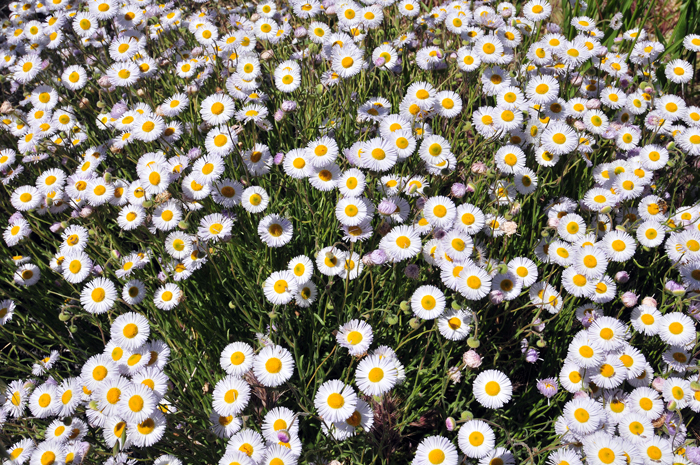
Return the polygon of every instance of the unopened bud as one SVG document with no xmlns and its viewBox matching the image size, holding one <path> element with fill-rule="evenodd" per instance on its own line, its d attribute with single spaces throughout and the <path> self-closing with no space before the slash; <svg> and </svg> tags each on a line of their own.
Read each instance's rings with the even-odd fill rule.
<svg viewBox="0 0 700 465">
<path fill-rule="evenodd" d="M 420 327 L 421 325 L 421 321 L 417 318 L 413 317 L 409 322 L 409 324 L 412 329 L 416 329 Z"/>
<path fill-rule="evenodd" d="M 480 347 L 480 341 L 477 339 L 473 337 L 469 337 L 467 341 L 468 346 L 475 349 L 479 347 Z"/>
<path fill-rule="evenodd" d="M 463 411 L 460 416 L 461 420 L 468 421 L 472 420 L 474 417 L 471 411 Z"/>
</svg>

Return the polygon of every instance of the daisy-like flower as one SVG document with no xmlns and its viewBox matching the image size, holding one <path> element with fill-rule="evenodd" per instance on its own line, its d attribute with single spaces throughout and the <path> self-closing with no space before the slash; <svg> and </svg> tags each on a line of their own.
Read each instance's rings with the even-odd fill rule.
<svg viewBox="0 0 700 465">
<path fill-rule="evenodd" d="M 226 122 L 235 114 L 235 108 L 233 99 L 225 94 L 215 94 L 209 96 L 203 100 L 200 106 L 200 113 L 203 120 L 212 125 L 218 125 Z"/>
<path fill-rule="evenodd" d="M 543 132 L 541 138 L 542 146 L 546 151 L 556 155 L 563 155 L 572 152 L 578 145 L 579 139 L 574 130 L 565 123 L 557 121 L 556 122 L 550 123 Z"/>
<path fill-rule="evenodd" d="M 366 395 L 372 396 L 375 395 L 381 395 L 392 389 L 396 383 L 398 374 L 394 363 L 386 358 L 378 355 L 372 355 L 362 359 L 357 368 L 356 373 L 356 382 L 360 391 Z"/>
<path fill-rule="evenodd" d="M 38 418 L 45 418 L 54 415 L 59 407 L 57 403 L 56 390 L 55 386 L 49 383 L 45 383 L 35 389 L 29 398 L 28 405 L 32 413 L 32 415 Z"/>
<path fill-rule="evenodd" d="M 434 319 L 439 317 L 445 309 L 445 299 L 443 294 L 437 287 L 429 285 L 425 285 L 418 288 L 413 294 L 411 298 L 411 304 L 413 312 L 420 318 L 425 319 Z"/>
<path fill-rule="evenodd" d="M 102 354 L 89 358 L 82 368 L 81 373 L 81 380 L 89 390 L 94 391 L 112 378 L 118 375 L 118 370 L 117 366 L 108 355 Z"/>
<path fill-rule="evenodd" d="M 254 351 L 248 344 L 241 342 L 234 342 L 234 343 L 227 345 L 221 353 L 220 362 L 223 369 L 230 375 L 237 376 L 241 376 L 247 372 L 252 368 L 254 359 Z"/>
<path fill-rule="evenodd" d="M 94 391 L 93 397 L 97 402 L 98 407 L 108 416 L 116 415 L 118 412 L 120 399 L 123 394 L 131 385 L 130 381 L 126 378 L 122 376 L 115 376 L 106 381 Z"/>
<path fill-rule="evenodd" d="M 117 220 L 118 224 L 123 230 L 128 231 L 136 229 L 145 221 L 146 217 L 145 209 L 137 205 L 128 205 L 120 210 Z"/>
<path fill-rule="evenodd" d="M 593 246 L 585 246 L 580 249 L 577 249 L 573 258 L 573 266 L 577 272 L 585 276 L 590 279 L 600 279 L 606 271 L 608 263 L 607 257 L 603 251 Z"/>
<path fill-rule="evenodd" d="M 522 13 L 527 19 L 534 22 L 541 21 L 547 19 L 550 15 L 552 11 L 552 6 L 548 1 L 544 0 L 530 0 L 523 6 Z"/>
<path fill-rule="evenodd" d="M 564 410 L 564 417 L 567 424 L 572 431 L 577 434 L 589 434 L 597 430 L 605 418 L 604 410 L 595 400 L 588 398 L 576 398 L 566 403 Z"/>
<path fill-rule="evenodd" d="M 519 147 L 511 145 L 507 145 L 502 147 L 496 152 L 495 157 L 496 164 L 499 170 L 507 174 L 512 174 L 516 169 L 524 168 L 526 159 L 525 154 Z"/>
<path fill-rule="evenodd" d="M 539 105 L 546 104 L 555 99 L 559 92 L 559 84 L 553 77 L 546 75 L 533 77 L 527 84 L 525 92 L 527 97 L 531 103 Z"/>
<path fill-rule="evenodd" d="M 11 320 L 14 314 L 14 311 L 16 307 L 15 303 L 12 300 L 7 299 L 0 301 L 0 326 L 4 325 Z"/>
<path fill-rule="evenodd" d="M 459 279 L 457 291 L 469 300 L 479 300 L 487 295 L 491 288 L 492 279 L 484 269 L 472 264 L 465 267 L 459 275 Z"/>
<path fill-rule="evenodd" d="M 31 465 L 40 464 L 61 464 L 66 462 L 66 450 L 63 444 L 58 441 L 43 441 L 37 445 L 31 454 L 30 463 Z"/>
<path fill-rule="evenodd" d="M 138 422 L 129 422 L 127 430 L 130 439 L 137 447 L 148 447 L 160 441 L 166 429 L 166 420 L 164 415 L 157 408 L 153 413 L 144 419 Z"/>
<path fill-rule="evenodd" d="M 514 171 L 515 177 L 515 184 L 516 190 L 520 193 L 524 195 L 528 195 L 533 193 L 537 188 L 538 183 L 538 179 L 534 171 L 528 168 L 520 168 Z"/>
<path fill-rule="evenodd" d="M 604 236 L 602 241 L 603 245 L 603 250 L 611 261 L 623 263 L 633 257 L 636 249 L 636 243 L 630 235 L 622 231 L 615 230 L 608 233 Z"/>
<path fill-rule="evenodd" d="M 477 459 L 485 457 L 488 453 L 492 451 L 495 446 L 495 435 L 492 429 L 484 422 L 480 420 L 469 420 L 463 424 L 459 430 L 458 439 L 458 444 L 460 449 L 467 457 Z"/>
<path fill-rule="evenodd" d="M 30 186 L 21 186 L 14 191 L 10 197 L 10 201 L 13 207 L 19 211 L 27 211 L 39 207 L 42 200 L 41 192 L 36 187 Z"/>
<path fill-rule="evenodd" d="M 81 293 L 81 303 L 87 312 L 95 314 L 101 314 L 110 310 L 113 306 L 117 298 L 117 292 L 115 286 L 109 279 L 99 277 L 95 279 L 87 284 L 83 289 Z"/>
<path fill-rule="evenodd" d="M 402 261 L 413 257 L 419 253 L 421 249 L 421 243 L 420 236 L 412 227 L 400 225 L 395 227 L 380 241 L 379 248 L 383 250 L 396 261 Z"/>
<path fill-rule="evenodd" d="M 156 290 L 154 294 L 154 304 L 158 309 L 167 311 L 171 310 L 177 306 L 182 296 L 182 292 L 176 284 L 172 283 L 167 283 Z"/>
<path fill-rule="evenodd" d="M 654 389 L 647 387 L 640 387 L 633 390 L 627 398 L 627 403 L 629 406 L 631 411 L 638 413 L 650 420 L 655 420 L 663 411 L 664 407 L 664 403 L 659 393 L 657 393 Z"/>
<path fill-rule="evenodd" d="M 75 284 L 79 283 L 86 279 L 92 270 L 93 265 L 92 261 L 86 253 L 81 251 L 79 252 L 71 252 L 65 255 L 62 266 L 63 277 L 69 282 Z"/>
<path fill-rule="evenodd" d="M 436 196 L 428 199 L 423 209 L 423 213 L 429 222 L 436 227 L 446 228 L 452 225 L 455 220 L 456 210 L 454 203 L 449 198 L 442 196 Z"/>
<path fill-rule="evenodd" d="M 382 172 L 387 171 L 395 165 L 398 159 L 398 154 L 395 146 L 385 139 L 377 137 L 370 140 L 363 144 L 361 163 L 363 167 L 372 171 Z"/>
<path fill-rule="evenodd" d="M 440 436 L 430 436 L 422 440 L 419 444 L 416 451 L 414 459 L 412 463 L 416 465 L 440 464 L 449 465 L 456 465 L 458 462 L 458 454 L 457 449 L 447 438 Z"/>
<path fill-rule="evenodd" d="M 252 186 L 245 189 L 242 194 L 241 201 L 242 206 L 250 213 L 259 213 L 265 210 L 269 202 L 269 196 L 263 188 L 259 186 Z"/>
<path fill-rule="evenodd" d="M 506 375 L 499 371 L 495 370 L 486 370 L 478 375 L 473 384 L 473 393 L 479 403 L 486 408 L 497 409 L 509 402 L 512 396 L 512 384 Z"/>
<path fill-rule="evenodd" d="M 148 320 L 143 316 L 134 312 L 128 312 L 117 317 L 111 325 L 110 333 L 113 341 L 127 349 L 132 350 L 142 346 L 146 341 L 150 333 L 150 328 Z"/>
<path fill-rule="evenodd" d="M 478 38 L 474 41 L 473 49 L 483 62 L 488 63 L 498 63 L 503 53 L 504 49 L 503 44 L 497 35 L 487 34 L 489 35 L 484 35 Z"/>
<path fill-rule="evenodd" d="M 123 418 L 129 423 L 139 423 L 151 416 L 156 408 L 156 397 L 152 390 L 147 386 L 140 384 L 133 384 L 128 386 L 122 393 L 118 405 L 118 415 Z"/>
<path fill-rule="evenodd" d="M 473 235 L 477 233 L 483 229 L 485 222 L 485 217 L 482 211 L 477 207 L 468 203 L 463 203 L 456 208 L 456 216 L 454 226 L 459 229 L 468 234 Z"/>
<path fill-rule="evenodd" d="M 293 299 L 298 287 L 298 283 L 293 272 L 286 270 L 273 272 L 263 283 L 263 290 L 267 299 L 275 305 L 286 305 Z"/>
<path fill-rule="evenodd" d="M 246 382 L 236 376 L 228 375 L 216 384 L 213 395 L 213 408 L 220 416 L 237 415 L 247 406 L 250 396 L 250 388 Z"/>
<path fill-rule="evenodd" d="M 140 69 L 135 63 L 128 61 L 118 62 L 111 65 L 107 70 L 106 74 L 109 79 L 111 84 L 118 87 L 127 87 L 131 86 L 137 82 L 140 76 Z"/>
<path fill-rule="evenodd" d="M 666 64 L 665 70 L 665 74 L 668 80 L 677 84 L 689 82 L 693 77 L 693 68 L 687 61 L 679 59 L 675 59 Z"/>
<path fill-rule="evenodd" d="M 124 286 L 122 292 L 122 298 L 127 304 L 132 305 L 137 305 L 144 299 L 146 294 L 146 290 L 144 284 L 139 280 L 135 279 L 127 282 Z"/>
<path fill-rule="evenodd" d="M 626 380 L 628 375 L 627 370 L 620 360 L 613 356 L 609 355 L 603 364 L 595 370 L 591 370 L 590 374 L 590 379 L 595 385 L 605 389 L 613 389 L 619 386 Z"/>
<path fill-rule="evenodd" d="M 341 326 L 336 336 L 336 339 L 339 345 L 349 350 L 350 355 L 357 356 L 361 355 L 367 352 L 373 340 L 373 335 L 371 326 L 362 320 L 353 320 Z"/>
<path fill-rule="evenodd" d="M 692 342 L 695 337 L 695 326 L 693 320 L 688 316 L 680 312 L 671 312 L 665 314 L 660 320 L 658 333 L 663 341 L 670 345 L 683 346 Z"/>
<path fill-rule="evenodd" d="M 29 222 L 23 219 L 19 219 L 8 225 L 8 226 L 3 233 L 3 237 L 8 247 L 12 247 L 16 245 L 23 239 L 31 234 L 31 228 Z"/>
<path fill-rule="evenodd" d="M 258 225 L 258 234 L 263 242 L 270 247 L 281 247 L 290 242 L 293 236 L 293 227 L 292 222 L 287 219 L 275 214 L 273 214 L 263 218 Z"/>
<path fill-rule="evenodd" d="M 456 341 L 466 338 L 470 332 L 469 324 L 472 317 L 470 312 L 463 310 L 456 310 L 450 309 L 441 315 L 438 321 L 438 329 L 443 336 L 449 340 Z"/>
<path fill-rule="evenodd" d="M 288 381 L 293 376 L 295 363 L 293 358 L 289 351 L 280 346 L 270 345 L 263 348 L 254 358 L 253 369 L 256 378 L 266 387 L 277 387 Z"/>
<path fill-rule="evenodd" d="M 349 78 L 359 73 L 364 65 L 363 54 L 359 49 L 351 44 L 348 45 L 341 48 L 334 47 L 332 54 L 332 70 L 344 79 Z"/>
<path fill-rule="evenodd" d="M 221 240 L 226 241 L 231 234 L 233 223 L 232 219 L 219 213 L 214 213 L 204 217 L 200 220 L 200 224 L 198 228 L 198 236 L 203 240 L 216 242 Z"/>
<path fill-rule="evenodd" d="M 23 439 L 10 446 L 6 449 L 10 459 L 10 463 L 15 463 L 19 465 L 27 462 L 36 447 L 31 439 Z"/>
<path fill-rule="evenodd" d="M 352 387 L 345 385 L 341 380 L 330 380 L 325 382 L 319 387 L 314 400 L 314 404 L 318 412 L 325 422 L 331 422 L 345 421 L 354 413 L 357 403 L 357 396 Z"/>
<path fill-rule="evenodd" d="M 187 107 L 189 103 L 189 99 L 186 94 L 182 93 L 176 93 L 171 97 L 167 98 L 160 106 L 161 111 L 165 117 L 175 117 L 180 113 Z"/>
<path fill-rule="evenodd" d="M 38 74 L 42 70 L 41 65 L 41 59 L 38 54 L 27 54 L 17 60 L 12 69 L 13 71 L 13 78 L 20 83 L 25 84 L 31 82 Z"/>
</svg>

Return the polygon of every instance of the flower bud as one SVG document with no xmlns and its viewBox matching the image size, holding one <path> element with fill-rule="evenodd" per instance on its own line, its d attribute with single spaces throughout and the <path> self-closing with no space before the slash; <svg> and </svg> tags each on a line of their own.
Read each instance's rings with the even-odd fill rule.
<svg viewBox="0 0 700 465">
<path fill-rule="evenodd" d="M 628 308 L 634 307 L 637 303 L 638 299 L 637 295 L 630 291 L 628 291 L 623 294 L 621 299 L 623 303 L 624 306 Z"/>
<path fill-rule="evenodd" d="M 480 341 L 477 339 L 473 337 L 469 337 L 467 341 L 467 343 L 469 347 L 474 349 L 479 348 L 480 344 Z"/>
<path fill-rule="evenodd" d="M 472 420 L 474 418 L 473 414 L 469 411 L 463 411 L 460 416 L 461 420 L 468 421 Z"/>
<path fill-rule="evenodd" d="M 421 325 L 422 324 L 418 318 L 414 317 L 409 322 L 410 327 L 413 329 L 418 329 Z"/>
<path fill-rule="evenodd" d="M 652 297 L 647 296 L 642 299 L 642 305 L 648 306 L 656 308 L 657 306 L 657 300 Z"/>
<path fill-rule="evenodd" d="M 652 381 L 652 388 L 656 390 L 658 392 L 663 392 L 665 381 L 663 378 L 657 377 Z"/>
<path fill-rule="evenodd" d="M 277 431 L 277 437 L 279 441 L 283 443 L 287 443 L 291 440 L 291 436 L 289 432 L 285 429 L 282 429 Z"/>
<path fill-rule="evenodd" d="M 456 427 L 456 422 L 453 417 L 448 417 L 445 421 L 446 429 L 449 431 L 453 431 Z"/>
</svg>

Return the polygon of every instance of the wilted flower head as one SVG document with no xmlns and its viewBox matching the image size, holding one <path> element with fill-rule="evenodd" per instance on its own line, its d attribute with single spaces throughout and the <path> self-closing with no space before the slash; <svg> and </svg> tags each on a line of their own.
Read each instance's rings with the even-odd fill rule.
<svg viewBox="0 0 700 465">
<path fill-rule="evenodd" d="M 485 163 L 481 162 L 476 162 L 472 164 L 471 169 L 472 173 L 477 174 L 482 174 L 486 173 L 487 169 L 487 167 Z"/>
<path fill-rule="evenodd" d="M 530 348 L 527 352 L 525 358 L 528 363 L 535 363 L 539 360 L 540 360 L 539 356 L 539 352 L 535 349 L 534 348 Z"/>
<path fill-rule="evenodd" d="M 378 249 L 371 253 L 371 257 L 372 261 L 375 265 L 380 265 L 386 262 L 388 258 L 386 254 L 387 253 L 382 250 Z"/>
<path fill-rule="evenodd" d="M 397 206 L 392 200 L 388 199 L 383 199 L 379 204 L 377 208 L 377 209 L 381 214 L 388 215 L 394 214 L 396 210 Z"/>
<path fill-rule="evenodd" d="M 473 369 L 479 367 L 482 363 L 481 357 L 479 355 L 475 350 L 471 349 L 463 354 L 463 362 L 466 366 Z"/>
<path fill-rule="evenodd" d="M 664 286 L 666 290 L 674 295 L 678 296 L 682 296 L 684 295 L 686 291 L 683 285 L 680 284 L 672 280 L 670 280 L 666 282 L 665 286 Z"/>
<path fill-rule="evenodd" d="M 467 190 L 466 186 L 462 183 L 454 183 L 451 187 L 451 193 L 453 197 L 459 198 L 463 197 L 466 194 Z"/>
<path fill-rule="evenodd" d="M 621 299 L 623 303 L 624 306 L 628 308 L 634 307 L 637 303 L 638 299 L 638 297 L 634 292 L 628 291 L 623 294 Z"/>
<path fill-rule="evenodd" d="M 297 103 L 296 101 L 286 100 L 288 101 L 283 101 L 281 105 L 281 109 L 285 112 L 292 112 L 296 110 L 297 108 Z"/>
<path fill-rule="evenodd" d="M 420 269 L 418 265 L 414 264 L 408 264 L 405 269 L 404 272 L 407 277 L 411 279 L 418 279 L 420 275 Z"/>
<path fill-rule="evenodd" d="M 558 381 L 554 378 L 544 378 L 546 379 L 541 379 L 537 381 L 537 388 L 542 395 L 549 399 L 555 395 L 558 391 Z"/>
<path fill-rule="evenodd" d="M 450 368 L 449 368 L 447 374 L 451 381 L 455 384 L 459 383 L 461 380 L 461 371 L 458 367 L 454 366 Z"/>
</svg>

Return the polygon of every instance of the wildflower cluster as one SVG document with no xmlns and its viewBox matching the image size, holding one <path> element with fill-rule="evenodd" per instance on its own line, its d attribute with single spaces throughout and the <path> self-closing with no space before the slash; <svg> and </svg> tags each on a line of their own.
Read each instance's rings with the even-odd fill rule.
<svg viewBox="0 0 700 465">
<path fill-rule="evenodd" d="M 0 375 L 9 382 L 0 399 L 0 429 L 11 438 L 8 464 L 108 463 L 292 465 L 299 463 L 385 463 L 510 465 L 527 460 L 551 465 L 700 464 L 700 454 L 688 425 L 700 408 L 696 321 L 700 318 L 700 172 L 700 108 L 684 96 L 692 86 L 700 36 L 688 34 L 672 55 L 663 38 L 617 14 L 611 21 L 585 16 L 589 6 L 581 0 L 566 5 L 565 22 L 556 24 L 548 0 L 531 0 L 517 4 L 450 0 L 432 8 L 416 0 L 299 0 L 207 5 L 110 0 L 13 2 L 0 39 L 0 85 L 8 97 L 0 109 L 0 162 L 4 232 L 0 325 L 13 347 Z"/>
</svg>

